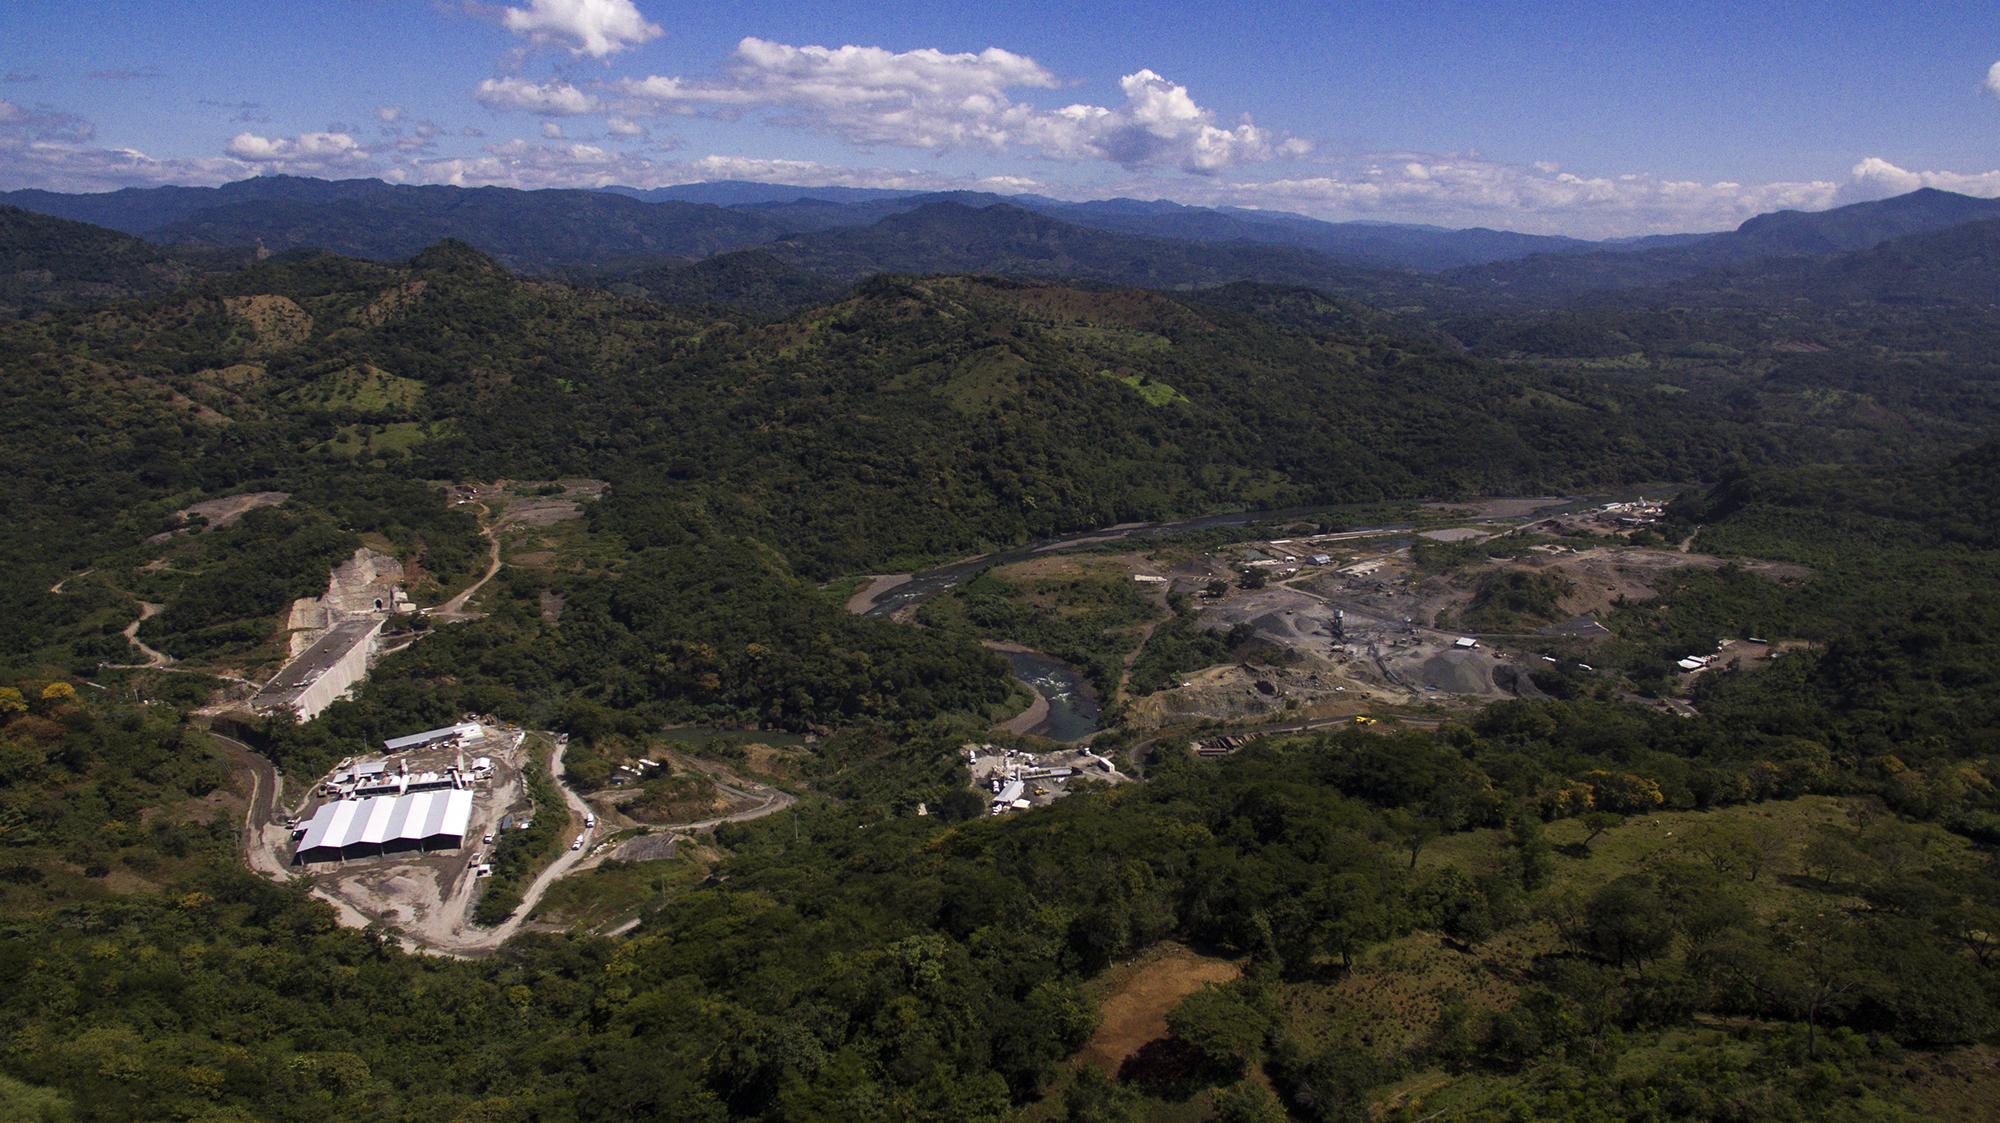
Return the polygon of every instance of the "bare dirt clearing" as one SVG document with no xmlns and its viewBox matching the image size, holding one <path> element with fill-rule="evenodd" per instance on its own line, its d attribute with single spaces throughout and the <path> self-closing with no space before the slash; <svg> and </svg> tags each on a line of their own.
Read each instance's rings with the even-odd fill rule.
<svg viewBox="0 0 2000 1123">
<path fill-rule="evenodd" d="M 673 859 L 676 855 L 680 841 L 678 836 L 671 834 L 653 833 L 636 837 L 622 844 L 612 856 L 615 860 L 629 862 Z"/>
<path fill-rule="evenodd" d="M 609 486 L 605 481 L 578 478 L 542 483 L 517 482 L 507 485 L 499 515 L 495 522 L 496 528 L 521 527 L 541 527 L 581 517 L 582 503 L 602 496 Z M 559 488 L 546 495 L 532 493 Z"/>
<path fill-rule="evenodd" d="M 250 511 L 280 504 L 290 497 L 289 493 L 273 491 L 242 494 L 198 502 L 176 513 L 184 522 L 199 518 L 212 530 L 227 528 Z"/>
<path fill-rule="evenodd" d="M 606 788 L 590 794 L 590 805 L 607 831 L 641 827 L 656 831 L 705 831 L 726 822 L 748 821 L 784 810 L 795 802 L 795 797 L 779 789 L 745 777 L 721 763 L 663 749 L 652 757 L 662 761 L 678 776 L 699 778 L 710 786 L 697 799 L 650 801 L 645 784 Z"/>
<path fill-rule="evenodd" d="M 1474 527 L 1450 527 L 1418 532 L 1419 537 L 1441 542 L 1452 543 L 1482 540 L 1493 536 L 1493 531 Z"/>
<path fill-rule="evenodd" d="M 1151 1042 L 1167 1036 L 1167 1014 L 1177 1002 L 1209 985 L 1227 982 L 1241 975 L 1239 965 L 1229 961 L 1202 956 L 1179 944 L 1163 943 L 1149 950 L 1138 959 L 1109 970 L 1099 984 L 1105 987 L 1100 1004 L 1102 1020 L 1097 1032 L 1078 1054 L 1079 1060 L 1114 1076 L 1125 1061 Z"/>
<path fill-rule="evenodd" d="M 1618 545 L 1592 547 L 1565 554 L 1539 555 L 1509 565 L 1535 572 L 1556 573 L 1568 579 L 1574 588 L 1559 601 L 1563 612 L 1574 615 L 1606 613 L 1621 600 L 1636 601 L 1653 598 L 1662 582 L 1675 571 L 1690 568 L 1718 568 L 1732 561 L 1717 556 L 1671 550 Z M 1807 567 L 1779 562 L 1736 560 L 1734 564 L 1772 580 L 1787 582 L 1801 580 L 1811 574 Z"/>
</svg>

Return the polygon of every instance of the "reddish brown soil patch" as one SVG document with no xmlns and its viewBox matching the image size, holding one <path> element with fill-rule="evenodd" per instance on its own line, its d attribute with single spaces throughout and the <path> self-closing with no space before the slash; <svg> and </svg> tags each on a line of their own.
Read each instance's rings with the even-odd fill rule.
<svg viewBox="0 0 2000 1123">
<path fill-rule="evenodd" d="M 1111 1074 L 1119 1073 L 1127 1059 L 1138 1055 L 1144 1047 L 1167 1036 L 1167 1013 L 1182 999 L 1212 983 L 1224 983 L 1240 975 L 1239 967 L 1232 962 L 1201 956 L 1178 944 L 1161 944 L 1136 961 L 1113 970 L 1109 989 L 1100 1003 L 1103 1019 L 1095 1035 L 1079 1054 L 1081 1060 Z"/>
</svg>

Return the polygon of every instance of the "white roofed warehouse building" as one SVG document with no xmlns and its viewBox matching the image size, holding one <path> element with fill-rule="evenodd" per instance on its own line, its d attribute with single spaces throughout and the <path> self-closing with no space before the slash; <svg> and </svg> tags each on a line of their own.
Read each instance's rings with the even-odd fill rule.
<svg viewBox="0 0 2000 1123">
<path fill-rule="evenodd" d="M 295 864 L 346 860 L 415 851 L 427 852 L 461 848 L 470 824 L 473 792 L 454 789 L 404 795 L 327 802 L 297 828 L 298 845 L 294 857 Z"/>
</svg>

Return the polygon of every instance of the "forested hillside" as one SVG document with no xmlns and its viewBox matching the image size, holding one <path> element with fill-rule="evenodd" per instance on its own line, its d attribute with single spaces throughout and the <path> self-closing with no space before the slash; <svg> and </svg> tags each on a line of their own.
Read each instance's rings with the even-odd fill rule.
<svg viewBox="0 0 2000 1123">
<path fill-rule="evenodd" d="M 172 892 L 18 912 L 3 939 L 11 959 L 43 965 L 9 997 L 11 1102 L 55 1102 L 88 1119 L 192 1113 L 219 1105 L 284 1119 L 330 1109 L 384 1119 L 439 1112 L 518 1118 L 1000 1118 L 1046 1094 L 1071 1118 L 1140 1118 L 1194 1097 L 1320 1120 L 1361 1120 L 1383 1088 L 1423 1085 L 1432 1110 L 1475 1120 L 1533 1113 L 1572 1118 L 1924 1118 L 1935 1066 L 1996 1032 L 1992 910 L 1995 767 L 1978 712 L 1954 727 L 1936 719 L 1991 700 L 1994 654 L 1885 611 L 1882 634 L 1778 670 L 1719 678 L 1699 696 L 1702 719 L 1645 713 L 1607 698 L 1503 705 L 1434 733 L 1301 736 L 1215 763 L 1161 756 L 1143 785 L 1075 797 L 1029 817 L 951 822 L 892 813 L 935 783 L 954 734 L 932 721 L 854 728 L 823 750 L 839 802 L 724 834 L 726 877 L 683 896 L 625 941 L 534 938 L 486 963 L 415 960 L 332 924 L 318 905 L 226 867 L 225 845 L 197 830 L 181 836 L 197 872 L 153 865 Z M 1104 1017 L 1091 980 L 1165 939 L 1241 965 L 1239 978 L 1172 1009 L 1173 1050 L 1111 1083 L 1063 1063 Z M 108 784 L 125 770 L 198 793 L 216 781 L 112 752 L 137 717 L 55 697 L 4 727 L 31 784 Z M 1701 502 L 1710 535 L 1762 534 L 1762 549 L 1816 556 L 1809 520 L 1823 486 L 1804 476 L 1729 484 Z M 9 844 L 21 863 L 81 826 L 92 800 L 22 807 L 16 795 Z M 1858 517 L 1991 460 L 1988 451 L 1958 465 L 1856 476 Z M 1990 552 L 1945 596 L 1968 637 L 1994 622 Z M 1921 507 L 1892 517 L 1914 539 L 1886 549 L 1965 548 L 1963 534 Z M 410 682 L 400 664 L 351 713 L 389 715 Z M 95 842 L 95 861 L 138 861 L 156 842 L 118 834 Z M 521 1064 L 469 1062 L 465 1034 Z M 1879 703 L 1854 704 L 1864 683 L 1897 684 Z M 1960 477 L 1967 493 L 1992 495 L 1981 473 Z"/>
<path fill-rule="evenodd" d="M 302 250 L 0 321 L 0 468 L 10 480 L 0 534 L 0 958 L 19 982 L 0 999 L 0 1116 L 57 1119 L 1306 1119 L 1920 1119 L 1979 1101 L 2000 1029 L 2000 757 L 2000 576 L 1990 308 L 1943 298 L 1944 260 L 1978 261 L 1985 229 L 1885 241 L 1859 253 L 1908 263 L 1920 300 L 1756 298 L 1747 281 L 1566 306 L 1371 306 L 1306 285 L 1237 280 L 1247 264 L 1307 250 L 1191 245 L 937 203 L 893 218 L 591 287 L 527 279 L 459 240 L 388 254 L 438 222 L 425 211 L 380 232 L 383 262 Z M 1242 653 L 1113 571 L 1066 633 L 985 573 L 907 622 L 848 611 L 861 579 L 1099 526 L 1207 512 L 1326 507 L 1595 491 L 1641 485 L 1679 490 L 1648 548 L 1707 561 L 1601 605 L 1612 634 L 1589 658 L 1623 677 L 1547 672 L 1552 689 L 1491 705 L 1274 735 L 1219 761 L 1186 752 L 1197 732 L 1107 728 L 1094 743 L 1133 779 L 1002 818 L 967 784 L 966 743 L 1047 744 L 994 730 L 1022 699 L 987 631 L 1038 628 L 1108 690 L 1130 669 L 1137 693 Z M 472 714 L 568 735 L 572 777 L 591 777 L 696 725 L 798 734 L 783 775 L 790 810 L 688 842 L 703 864 L 618 937 L 532 931 L 477 961 L 419 957 L 240 867 L 255 755 L 302 784 L 382 738 Z M 565 516 L 508 540 L 476 610 L 414 622 L 357 693 L 309 724 L 244 719 L 220 742 L 200 714 L 228 669 L 273 665 L 286 608 L 362 544 L 396 558 L 436 601 L 481 573 L 506 490 L 557 493 L 578 477 L 593 485 Z M 94 229 L 23 222 L 30 257 L 85 280 L 153 270 L 146 248 Z M 1112 1072 L 1088 1059 L 1136 978 L 1203 972 Z M 1560 582 L 1480 577 L 1472 611 L 1493 627 L 1532 629 L 1555 617 Z M 1783 660 L 1666 683 L 1671 658 L 1767 628 L 1789 640 Z M 1127 666 L 1089 630 L 1144 619 L 1160 642 Z M 194 505 L 254 493 L 265 499 L 212 525 Z M 1532 535 L 1518 545 L 1568 557 L 1588 542 Z M 1867 271 L 1838 256 L 1765 274 Z M 185 663 L 136 664 L 132 639 Z"/>
<path fill-rule="evenodd" d="M 204 272 L 232 269 L 249 260 L 248 252 L 224 250 L 206 251 L 185 248 L 172 251 L 91 225 L 60 220 L 9 207 L 0 207 L 0 318 L 71 305 L 95 303 L 155 294 L 177 288 Z"/>
<path fill-rule="evenodd" d="M 698 497 L 725 530 L 781 537 L 794 564 L 819 574 L 1012 542 L 1057 531 L 1218 507 L 1523 490 L 1717 474 L 1728 466 L 1843 452 L 1841 430 L 1810 421 L 1783 451 L 1749 423 L 1788 423 L 1785 396 L 1749 403 L 1700 382 L 1665 394 L 1649 379 L 1549 374 L 1482 363 L 1398 335 L 1394 322 L 1313 296 L 1304 308 L 1280 295 L 1200 298 L 973 279 L 877 279 L 843 300 L 766 326 L 699 322 L 646 303 L 518 280 L 470 248 L 446 243 L 399 267 L 289 254 L 151 302 L 3 325 L 12 432 L 3 454 L 24 488 L 15 522 L 38 567 L 87 564 L 98 545 L 80 539 L 154 503 L 338 468 L 434 479 L 584 475 L 615 480 L 611 518 L 662 489 Z M 620 530 L 641 541 L 654 529 L 640 516 Z M 1937 419 L 1911 414 L 1897 424 L 1930 427 Z"/>
</svg>

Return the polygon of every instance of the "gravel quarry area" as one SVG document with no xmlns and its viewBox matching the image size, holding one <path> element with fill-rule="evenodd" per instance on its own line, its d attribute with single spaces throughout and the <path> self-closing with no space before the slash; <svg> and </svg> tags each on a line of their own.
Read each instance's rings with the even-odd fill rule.
<svg viewBox="0 0 2000 1123">
<path fill-rule="evenodd" d="M 1303 654 L 1323 655 L 1328 651 L 1332 636 L 1333 611 L 1324 601 L 1301 590 L 1282 586 L 1272 586 L 1259 590 L 1244 592 L 1203 607 L 1200 616 L 1201 626 L 1218 631 L 1229 631 L 1240 625 L 1249 625 L 1260 640 Z"/>
<path fill-rule="evenodd" d="M 1493 674 L 1494 658 L 1482 649 L 1473 651 L 1444 650 L 1433 653 L 1423 652 L 1408 660 L 1392 662 L 1392 666 L 1427 690 L 1432 688 L 1441 693 L 1487 697 L 1506 695 L 1495 686 Z"/>
</svg>

